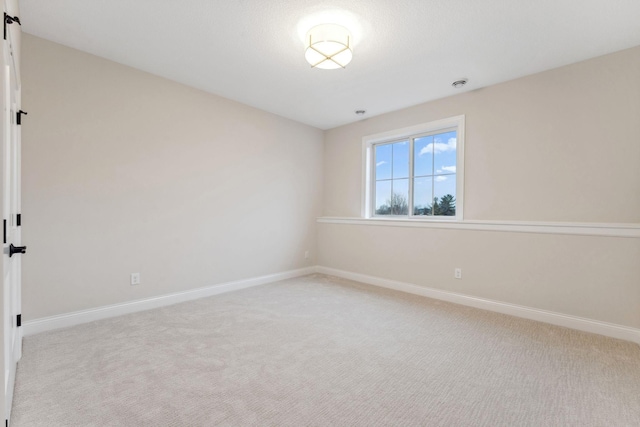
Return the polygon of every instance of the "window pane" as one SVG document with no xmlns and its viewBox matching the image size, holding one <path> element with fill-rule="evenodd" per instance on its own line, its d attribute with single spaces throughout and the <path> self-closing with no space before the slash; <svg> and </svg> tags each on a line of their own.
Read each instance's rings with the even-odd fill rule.
<svg viewBox="0 0 640 427">
<path fill-rule="evenodd" d="M 456 131 L 435 135 L 434 136 L 434 160 L 435 174 L 443 174 L 456 173 L 456 150 L 457 144 Z"/>
<path fill-rule="evenodd" d="M 456 179 L 456 175 L 441 175 L 434 177 L 434 215 L 455 216 L 455 211 Z"/>
<path fill-rule="evenodd" d="M 385 181 L 377 181 L 375 191 L 375 215 L 391 215 L 391 209 L 390 205 L 392 184 L 390 180 Z"/>
<path fill-rule="evenodd" d="M 385 179 L 391 179 L 392 153 L 392 144 L 387 144 L 385 145 L 379 145 L 375 146 L 375 159 L 376 167 L 375 172 L 376 180 Z"/>
<path fill-rule="evenodd" d="M 433 136 L 417 138 L 414 141 L 414 176 L 418 176 L 433 175 Z"/>
<path fill-rule="evenodd" d="M 402 178 L 408 178 L 409 174 L 409 144 L 407 140 L 402 142 L 394 143 L 393 146 L 393 179 Z"/>
<path fill-rule="evenodd" d="M 431 215 L 431 204 L 433 199 L 432 192 L 432 177 L 414 178 L 414 204 L 413 215 Z"/>
<path fill-rule="evenodd" d="M 392 193 L 390 203 L 392 215 L 408 215 L 408 203 L 409 179 L 398 179 L 392 181 L 393 183 Z"/>
</svg>

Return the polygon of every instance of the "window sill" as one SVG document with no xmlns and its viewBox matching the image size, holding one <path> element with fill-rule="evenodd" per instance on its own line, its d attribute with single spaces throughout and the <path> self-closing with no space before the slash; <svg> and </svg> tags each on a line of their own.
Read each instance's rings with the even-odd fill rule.
<svg viewBox="0 0 640 427">
<path fill-rule="evenodd" d="M 493 221 L 467 220 L 458 221 L 454 219 L 431 219 L 427 220 L 402 218 L 378 218 L 342 217 L 319 217 L 317 223 L 397 227 L 404 227 L 482 231 L 551 234 L 597 236 L 631 238 L 640 238 L 640 224 L 608 223 L 582 223 L 560 222 Z"/>
</svg>

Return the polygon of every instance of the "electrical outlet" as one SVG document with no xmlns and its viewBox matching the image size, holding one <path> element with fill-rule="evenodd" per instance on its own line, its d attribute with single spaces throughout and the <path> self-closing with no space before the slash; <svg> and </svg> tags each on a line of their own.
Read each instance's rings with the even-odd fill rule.
<svg viewBox="0 0 640 427">
<path fill-rule="evenodd" d="M 140 274 L 141 273 L 132 273 L 130 279 L 131 286 L 132 285 L 138 285 L 141 283 Z"/>
<path fill-rule="evenodd" d="M 307 251 L 309 250 L 305 251 L 304 256 L 305 259 L 308 259 L 309 257 L 309 251 Z"/>
<path fill-rule="evenodd" d="M 460 268 L 455 268 L 454 271 L 454 278 L 457 279 L 462 279 L 462 269 Z"/>
</svg>

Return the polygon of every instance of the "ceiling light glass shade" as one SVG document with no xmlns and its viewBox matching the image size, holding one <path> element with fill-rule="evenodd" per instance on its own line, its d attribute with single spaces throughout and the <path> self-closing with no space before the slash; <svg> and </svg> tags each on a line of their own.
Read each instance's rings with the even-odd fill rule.
<svg viewBox="0 0 640 427">
<path fill-rule="evenodd" d="M 349 31 L 345 28 L 336 24 L 322 24 L 312 28 L 307 32 L 305 58 L 313 68 L 329 69 L 344 68 L 351 60 L 353 55 L 351 47 L 351 37 Z"/>
</svg>

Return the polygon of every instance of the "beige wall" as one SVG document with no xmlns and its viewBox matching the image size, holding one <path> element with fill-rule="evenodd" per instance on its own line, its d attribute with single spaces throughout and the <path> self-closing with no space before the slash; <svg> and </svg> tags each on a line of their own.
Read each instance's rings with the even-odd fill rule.
<svg viewBox="0 0 640 427">
<path fill-rule="evenodd" d="M 362 137 L 457 115 L 466 115 L 465 168 L 465 219 L 501 220 L 640 223 L 640 88 L 640 47 L 470 92 L 405 109 L 327 131 L 325 137 L 324 216 L 361 216 Z"/>
<path fill-rule="evenodd" d="M 23 314 L 27 320 L 315 265 L 316 229 L 315 218 L 320 215 L 323 131 L 25 34 L 23 41 L 23 106 L 29 113 L 23 128 L 23 240 L 28 246 L 30 255 L 23 260 Z M 141 272 L 142 285 L 130 286 L 129 273 Z M 311 251 L 311 259 L 304 260 L 304 250 Z"/>
<path fill-rule="evenodd" d="M 330 130 L 325 133 L 324 194 L 324 216 L 359 217 L 361 212 L 362 176 L 362 137 L 461 114 L 466 115 L 464 216 L 466 220 L 640 223 L 640 68 L 640 47 L 628 50 L 486 88 L 420 105 Z M 640 328 L 640 239 L 394 227 L 319 223 L 318 263 L 323 266 L 516 304 Z M 463 280 L 453 280 L 454 267 L 463 268 Z"/>
<path fill-rule="evenodd" d="M 640 328 L 640 239 L 624 238 L 459 230 L 335 224 L 319 224 L 318 236 L 319 264 L 323 266 L 477 297 L 627 326 Z M 454 279 L 453 274 L 456 267 L 463 268 L 463 280 Z"/>
</svg>

